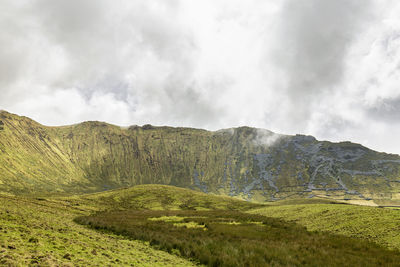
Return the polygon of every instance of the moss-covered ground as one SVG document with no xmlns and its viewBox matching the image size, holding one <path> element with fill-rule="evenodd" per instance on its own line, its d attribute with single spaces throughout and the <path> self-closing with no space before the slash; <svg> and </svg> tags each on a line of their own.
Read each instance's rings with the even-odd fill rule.
<svg viewBox="0 0 400 267">
<path fill-rule="evenodd" d="M 253 210 L 250 213 L 263 215 L 269 217 L 280 218 L 288 221 L 295 222 L 306 227 L 309 231 L 323 231 L 368 240 L 392 249 L 400 250 L 400 210 L 396 209 L 374 207 L 340 204 L 332 204 L 325 201 L 299 199 L 301 200 L 297 200 L 285 201 Z"/>
<path fill-rule="evenodd" d="M 261 206 L 227 197 L 213 196 L 202 193 L 170 186 L 152 185 L 143 185 L 130 188 L 77 196 L 61 197 L 25 197 L 0 194 L 0 266 L 25 266 L 29 265 L 50 266 L 190 266 L 196 264 L 188 260 L 151 247 L 148 242 L 138 241 L 110 233 L 102 233 L 73 222 L 75 217 L 89 215 L 101 211 L 130 210 L 243 210 Z"/>
<path fill-rule="evenodd" d="M 78 196 L 56 198 L 56 200 L 68 205 L 84 207 L 85 209 L 104 210 L 194 210 L 248 210 L 257 207 L 264 207 L 264 204 L 257 204 L 240 200 L 230 197 L 209 194 L 172 186 L 162 185 L 139 185 L 130 188 L 113 190 L 109 191 Z"/>
<path fill-rule="evenodd" d="M 400 258 L 399 248 L 400 218 L 399 210 L 336 204 L 321 200 L 293 200 L 264 205 L 242 201 L 227 197 L 214 196 L 170 186 L 143 185 L 130 188 L 77 196 L 61 197 L 25 197 L 0 194 L 0 266 L 192 266 L 200 263 L 217 266 L 298 266 L 302 265 L 317 266 L 399 266 Z"/>
<path fill-rule="evenodd" d="M 379 201 L 378 205 L 389 205 L 394 206 L 400 204 L 400 156 L 372 151 L 360 145 L 347 142 L 337 143 L 321 142 L 309 136 L 291 136 L 277 135 L 267 130 L 245 127 L 223 130 L 214 132 L 190 128 L 157 127 L 149 125 L 124 128 L 101 122 L 86 122 L 70 126 L 54 127 L 46 127 L 28 118 L 0 111 L 0 191 L 19 195 L 44 194 L 75 194 L 90 193 L 144 184 L 163 184 L 198 190 L 204 192 L 238 197 L 261 202 L 295 197 L 324 196 L 333 199 L 370 202 Z M 279 137 L 273 146 L 266 146 L 262 140 Z"/>
<path fill-rule="evenodd" d="M 195 211 L 191 210 L 179 211 L 154 211 L 144 210 L 140 211 L 127 210 L 123 211 L 110 211 L 77 218 L 76 221 L 105 233 L 112 232 L 136 239 L 147 241 L 154 247 L 194 260 L 209 266 L 396 266 L 400 261 L 400 254 L 367 241 L 329 233 L 307 231 L 304 227 L 294 223 L 285 222 L 278 219 L 235 211 Z"/>
<path fill-rule="evenodd" d="M 191 266 L 195 263 L 153 248 L 147 242 L 132 240 L 122 236 L 109 233 L 102 233 L 73 222 L 74 217 L 88 215 L 97 210 L 103 210 L 109 208 L 101 201 L 79 202 L 79 197 L 63 198 L 28 198 L 0 195 L 0 266 L 126 266 Z M 143 188 L 150 192 L 156 189 L 148 186 Z M 153 205 L 157 205 L 154 201 Z"/>
</svg>

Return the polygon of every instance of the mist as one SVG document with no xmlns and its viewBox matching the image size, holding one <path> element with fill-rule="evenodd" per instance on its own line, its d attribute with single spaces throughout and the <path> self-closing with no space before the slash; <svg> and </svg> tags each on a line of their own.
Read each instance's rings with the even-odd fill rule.
<svg viewBox="0 0 400 267">
<path fill-rule="evenodd" d="M 380 151 L 400 153 L 400 142 L 397 137 L 400 133 L 400 94 L 399 85 L 400 45 L 400 4 L 395 1 L 315 0 L 235 1 L 184 1 L 178 0 L 138 1 L 72 0 L 6 1 L 1 2 L 0 33 L 0 109 L 30 117 L 46 125 L 66 125 L 88 120 L 99 120 L 123 126 L 147 124 L 196 127 L 212 130 L 246 125 L 284 134 L 308 134 L 324 140 L 339 141 L 348 140 L 359 143 Z"/>
</svg>

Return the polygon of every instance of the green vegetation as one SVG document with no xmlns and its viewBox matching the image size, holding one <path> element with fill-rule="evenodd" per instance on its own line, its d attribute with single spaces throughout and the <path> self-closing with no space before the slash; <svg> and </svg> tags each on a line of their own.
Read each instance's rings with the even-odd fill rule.
<svg viewBox="0 0 400 267">
<path fill-rule="evenodd" d="M 182 208 L 203 209 L 232 209 L 245 210 L 261 206 L 226 197 L 212 196 L 202 193 L 170 186 L 152 185 L 145 185 L 130 188 L 101 193 L 78 196 L 64 197 L 25 197 L 0 194 L 0 266 L 24 266 L 28 265 L 53 266 L 124 266 L 128 265 L 151 266 L 190 266 L 195 263 L 150 247 L 149 243 L 128 239 L 122 236 L 109 233 L 101 233 L 75 223 L 73 219 L 79 216 L 87 216 L 93 213 L 106 210 L 143 209 L 156 209 L 169 208 L 178 210 Z"/>
<path fill-rule="evenodd" d="M 0 265 L 126 265 L 132 263 L 142 265 L 189 265 L 194 263 L 183 259 L 178 255 L 210 265 L 326 265 L 325 258 L 333 258 L 331 265 L 347 264 L 358 265 L 389 265 L 397 261 L 396 251 L 400 248 L 399 209 L 385 209 L 338 204 L 332 201 L 388 206 L 397 206 L 400 202 L 400 156 L 375 152 L 357 144 L 321 142 L 310 136 L 282 136 L 265 130 L 243 127 L 212 132 L 199 129 L 145 126 L 133 126 L 126 129 L 101 122 L 89 122 L 63 127 L 46 127 L 27 118 L 0 111 L 0 193 L 0 250 Z M 80 223 L 104 230 L 100 232 L 72 222 L 77 216 Z M 253 203 L 216 195 L 227 195 L 254 201 Z M 285 200 L 267 204 L 254 204 L 278 199 Z M 148 245 L 162 249 L 175 255 L 155 250 Z M 273 145 L 265 145 L 273 138 Z M 203 192 L 195 192 L 182 188 L 188 188 Z M 127 221 L 124 216 L 136 219 Z"/>
<path fill-rule="evenodd" d="M 135 211 L 128 210 L 103 212 L 90 216 L 78 217 L 76 221 L 105 233 L 111 232 L 132 238 L 150 242 L 153 247 L 178 255 L 198 261 L 203 264 L 211 266 L 368 266 L 395 266 L 400 260 L 399 254 L 369 242 L 342 236 L 316 232 L 309 232 L 304 228 L 293 223 L 286 222 L 276 219 L 234 211 L 194 211 L 190 210 L 180 211 Z"/>
<path fill-rule="evenodd" d="M 394 237 L 399 224 L 398 210 L 335 204 L 327 204 L 326 200 L 308 199 L 300 199 L 301 205 L 296 205 L 294 200 L 276 202 L 272 205 L 262 205 L 226 197 L 216 196 L 170 186 L 154 185 L 142 185 L 136 187 L 78 196 L 60 197 L 25 197 L 0 194 L 0 265 L 11 266 L 39 265 L 44 266 L 189 266 L 201 263 L 212 266 L 294 266 L 298 265 L 319 266 L 396 266 L 400 259 L 398 251 L 391 250 L 368 241 L 390 240 L 379 244 L 392 248 L 398 248 L 398 239 L 388 239 L 389 235 Z M 350 236 L 363 237 L 368 240 L 342 236 L 348 234 L 342 229 L 352 229 L 343 226 L 340 231 L 334 231 L 334 225 L 347 220 L 357 222 L 350 225 L 371 224 L 369 238 L 359 234 Z M 296 212 L 303 217 L 298 224 L 271 217 L 281 216 L 294 221 Z M 308 222 L 314 221 L 313 232 L 308 231 L 302 225 L 309 217 Z M 267 216 L 249 213 L 268 213 Z M 347 214 L 346 218 L 339 220 L 343 214 Z M 363 219 L 354 220 L 358 216 Z"/>
<path fill-rule="evenodd" d="M 283 202 L 283 206 L 278 204 L 256 209 L 250 211 L 250 213 L 263 215 L 269 217 L 280 218 L 288 221 L 295 222 L 306 227 L 309 231 L 323 231 L 347 236 L 360 238 L 371 241 L 392 249 L 396 249 L 400 250 L 400 210 L 383 208 L 352 205 L 336 204 L 308 204 L 295 204 L 296 200 L 290 202 Z M 299 200 L 300 203 L 304 202 L 304 200 Z"/>
<path fill-rule="evenodd" d="M 27 118 L 0 111 L 0 193 L 0 238 L 0 265 L 11 266 L 37 265 L 42 266 L 120 266 L 128 265 L 151 266 L 189 266 L 198 263 L 215 266 L 353 265 L 357 266 L 398 265 L 400 244 L 400 214 L 396 206 L 388 209 L 338 204 L 334 201 L 372 205 L 393 206 L 400 204 L 400 156 L 375 152 L 357 144 L 321 142 L 309 136 L 290 136 L 276 135 L 269 131 L 245 127 L 214 132 L 188 128 L 156 127 L 149 125 L 124 128 L 100 122 L 89 122 L 63 127 L 46 127 Z M 255 201 L 248 203 L 225 195 Z M 278 199 L 285 199 L 267 204 L 255 204 Z M 271 138 L 275 140 L 273 145 L 264 145 Z"/>
<path fill-rule="evenodd" d="M 148 210 L 146 209 L 155 210 L 240 210 L 244 211 L 257 207 L 263 207 L 264 205 L 243 201 L 229 197 L 212 195 L 176 187 L 163 185 L 139 185 L 130 188 L 113 190 L 105 192 L 89 194 L 78 196 L 60 198 L 56 198 L 70 205 L 79 205 L 90 209 L 95 207 L 97 211 L 100 206 L 102 210 Z"/>
<path fill-rule="evenodd" d="M 399 204 L 400 195 L 400 156 L 375 152 L 360 145 L 347 142 L 339 143 L 321 142 L 310 136 L 292 136 L 278 135 L 266 130 L 244 127 L 213 132 L 199 129 L 145 126 L 135 126 L 124 128 L 100 122 L 86 122 L 75 125 L 59 127 L 46 127 L 27 118 L 0 111 L 0 191 L 21 195 L 65 195 L 97 192 L 143 184 L 166 184 L 216 194 L 233 196 L 259 202 L 297 197 L 305 197 L 324 196 L 332 199 L 369 201 L 373 199 L 387 205 Z"/>
<path fill-rule="evenodd" d="M 148 243 L 127 239 L 121 236 L 110 233 L 101 233 L 72 222 L 74 217 L 91 214 L 89 211 L 79 206 L 64 205 L 57 200 L 25 198 L 0 195 L 0 266 L 7 266 L 133 266 L 191 266 L 193 263 L 171 254 L 151 248 Z"/>
</svg>

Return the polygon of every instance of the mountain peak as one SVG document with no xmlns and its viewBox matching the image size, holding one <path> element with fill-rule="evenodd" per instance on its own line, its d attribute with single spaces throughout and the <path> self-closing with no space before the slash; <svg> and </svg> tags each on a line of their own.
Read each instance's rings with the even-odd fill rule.
<svg viewBox="0 0 400 267">
<path fill-rule="evenodd" d="M 46 192 L 60 191 L 77 193 L 99 191 L 141 184 L 163 184 L 179 186 L 209 193 L 233 196 L 249 200 L 266 201 L 296 197 L 312 197 L 317 196 L 334 199 L 365 201 L 372 199 L 391 199 L 400 198 L 400 156 L 380 153 L 350 142 L 335 143 L 324 141 L 318 141 L 315 137 L 306 135 L 281 135 L 265 129 L 252 128 L 247 126 L 225 129 L 213 132 L 199 129 L 170 127 L 146 125 L 123 128 L 103 122 L 95 121 L 84 122 L 73 126 L 57 127 L 45 127 L 27 118 L 3 111 L 0 115 L 0 128 L 5 129 L 0 131 L 0 191 L 19 193 L 35 191 Z"/>
</svg>

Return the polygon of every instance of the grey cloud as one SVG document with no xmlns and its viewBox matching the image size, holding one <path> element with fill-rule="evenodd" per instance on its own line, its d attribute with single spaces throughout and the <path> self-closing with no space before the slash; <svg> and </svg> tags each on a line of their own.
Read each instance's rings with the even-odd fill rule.
<svg viewBox="0 0 400 267">
<path fill-rule="evenodd" d="M 144 38 L 147 32 L 142 30 L 141 20 L 136 18 L 139 16 L 148 20 L 145 24 L 150 23 L 150 27 L 146 29 L 149 35 L 153 35 L 158 31 L 169 30 L 164 28 L 158 29 L 159 25 L 152 23 L 148 17 L 154 16 L 154 14 L 143 15 L 146 6 L 137 1 L 132 1 L 130 5 L 125 1 L 118 2 L 114 7 L 107 1 L 79 1 L 75 0 L 69 1 L 56 0 L 55 1 L 44 0 L 31 7 L 41 24 L 43 33 L 53 44 L 61 46 L 66 53 L 71 65 L 68 73 L 64 73 L 60 80 L 69 82 L 72 86 L 89 87 L 98 86 L 107 75 L 108 82 L 110 78 L 119 79 L 139 61 L 144 53 L 153 52 L 151 38 Z M 160 46 L 169 44 L 164 39 Z M 126 15 L 131 10 L 130 16 Z M 162 40 L 153 40 L 157 42 Z"/>
<path fill-rule="evenodd" d="M 29 36 L 20 33 L 26 30 L 24 29 L 27 25 L 25 25 L 19 21 L 16 17 L 23 15 L 25 12 L 19 9 L 21 7 L 17 3 L 2 1 L 0 4 L 0 9 L 2 13 L 0 17 L 0 26 L 1 30 L 0 39 L 0 84 L 4 91 L 7 85 L 15 82 L 23 72 L 27 54 L 29 50 L 30 45 L 27 41 Z"/>
<path fill-rule="evenodd" d="M 168 103 L 165 107 L 165 113 L 170 115 L 171 122 L 178 121 L 186 125 L 195 126 L 199 124 L 207 126 L 217 125 L 221 123 L 220 120 L 227 115 L 224 110 L 209 102 L 209 100 L 203 97 L 200 92 L 201 89 L 194 83 L 182 88 L 181 83 L 172 83 L 166 88 L 167 98 L 163 100 Z"/>
<path fill-rule="evenodd" d="M 390 140 L 381 136 L 381 144 L 374 140 L 377 133 L 385 133 L 400 120 L 400 100 L 394 95 L 398 81 L 398 50 L 400 26 L 396 24 L 396 11 L 381 13 L 376 21 L 376 6 L 397 7 L 396 0 L 384 5 L 375 0 L 282 0 L 266 1 L 254 0 L 233 2 L 229 0 L 192 1 L 174 0 L 120 0 L 116 1 L 98 0 L 5 0 L 0 2 L 0 94 L 0 108 L 33 117 L 43 123 L 63 124 L 85 120 L 106 120 L 112 123 L 135 124 L 166 124 L 180 126 L 206 127 L 212 129 L 244 125 L 268 128 L 277 132 L 291 134 L 297 133 L 314 134 L 319 138 L 346 139 L 358 140 L 359 136 L 382 147 L 391 148 Z M 363 35 L 372 25 L 373 30 L 368 38 Z M 376 132 L 367 133 L 370 124 L 375 126 Z M 360 69 L 357 62 L 364 62 Z"/>
<path fill-rule="evenodd" d="M 329 94 L 341 81 L 345 70 L 344 61 L 349 47 L 369 18 L 370 1 L 344 0 L 331 1 L 309 0 L 299 0 L 297 1 L 286 1 L 279 21 L 277 47 L 274 51 L 274 58 L 278 67 L 283 71 L 287 79 L 287 84 L 285 89 L 289 102 L 288 112 L 292 114 L 290 123 L 299 125 L 305 124 L 310 117 L 314 103 L 319 101 L 321 94 Z"/>
<path fill-rule="evenodd" d="M 346 131 L 351 131 L 356 130 L 359 126 L 353 121 L 349 120 L 337 115 L 333 114 L 334 115 L 328 115 L 324 121 L 320 123 L 318 130 L 315 134 L 319 136 L 324 136 L 324 138 L 335 139 L 342 139 L 341 135 Z"/>
<path fill-rule="evenodd" d="M 392 124 L 393 123 L 399 124 L 400 122 L 400 96 L 386 99 L 380 99 L 371 107 L 366 108 L 365 111 L 367 116 L 374 119 L 374 120 Z"/>
<path fill-rule="evenodd" d="M 111 93 L 119 100 L 124 101 L 130 104 L 133 112 L 138 105 L 162 105 L 164 109 L 170 109 L 176 117 L 188 117 L 186 102 L 199 103 L 201 99 L 193 99 L 198 95 L 189 93 L 186 84 L 193 82 L 194 60 L 196 48 L 190 32 L 184 30 L 182 26 L 177 20 L 176 15 L 179 1 L 154 1 L 150 4 L 140 1 L 122 1 L 114 2 L 93 0 L 81 1 L 42 0 L 31 4 L 29 8 L 42 34 L 52 46 L 61 47 L 68 61 L 66 69 L 49 84 L 54 88 L 77 88 L 85 99 L 90 100 L 93 94 L 98 92 Z M 170 95 L 171 101 L 166 101 L 160 98 L 169 90 L 168 85 L 179 79 L 179 83 L 174 87 L 175 93 Z M 210 110 L 203 103 L 204 110 Z M 130 81 L 129 77 L 136 77 Z"/>
</svg>

